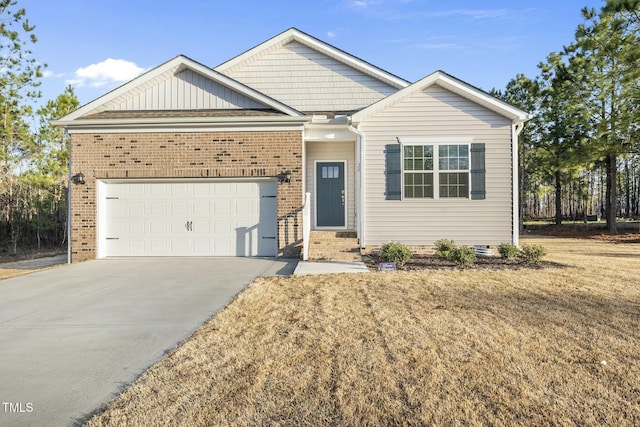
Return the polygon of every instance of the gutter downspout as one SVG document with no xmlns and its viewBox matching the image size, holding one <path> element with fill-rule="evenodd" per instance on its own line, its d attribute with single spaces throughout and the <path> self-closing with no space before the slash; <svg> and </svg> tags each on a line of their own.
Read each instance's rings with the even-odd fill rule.
<svg viewBox="0 0 640 427">
<path fill-rule="evenodd" d="M 64 129 L 64 136 L 68 143 L 69 158 L 68 163 L 68 179 L 67 212 L 67 263 L 71 264 L 72 259 L 71 258 L 71 222 L 72 218 L 71 209 L 71 202 L 72 184 L 71 180 L 72 174 L 72 144 L 70 135 L 66 129 Z"/>
<path fill-rule="evenodd" d="M 518 156 L 519 150 L 519 143 L 518 138 L 524 127 L 525 120 L 515 121 L 512 124 L 512 180 L 513 184 L 512 195 L 512 206 L 513 210 L 512 215 L 512 243 L 519 247 L 519 228 L 520 222 L 519 217 L 520 213 L 519 178 L 519 160 Z"/>
<path fill-rule="evenodd" d="M 362 141 L 363 135 L 361 131 L 349 124 L 347 129 L 357 135 L 356 142 L 356 165 L 357 169 L 356 178 L 356 190 L 358 194 L 357 201 L 357 213 L 356 217 L 357 219 L 356 230 L 360 248 L 365 248 L 365 239 L 363 233 L 363 218 L 364 214 L 363 211 L 364 189 L 362 185 L 362 165 L 363 161 L 362 156 Z"/>
</svg>

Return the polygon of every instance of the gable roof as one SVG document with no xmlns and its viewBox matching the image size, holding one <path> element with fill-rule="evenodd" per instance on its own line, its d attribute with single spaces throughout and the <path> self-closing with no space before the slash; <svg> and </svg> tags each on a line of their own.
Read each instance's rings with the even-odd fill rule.
<svg viewBox="0 0 640 427">
<path fill-rule="evenodd" d="M 214 68 L 215 70 L 223 73 L 237 65 L 277 46 L 287 44 L 294 41 L 311 48 L 325 55 L 380 81 L 398 89 L 408 86 L 410 82 L 371 64 L 363 60 L 293 27 L 227 61 Z"/>
<path fill-rule="evenodd" d="M 304 114 L 237 81 L 197 62 L 183 55 L 179 55 L 174 58 L 100 97 L 86 104 L 75 111 L 56 121 L 58 125 L 65 126 L 83 117 L 100 113 L 118 105 L 126 104 L 126 100 L 139 94 L 162 81 L 178 75 L 186 71 L 190 71 L 202 77 L 207 81 L 213 84 L 227 89 L 232 93 L 236 94 L 236 99 L 245 105 L 237 108 L 246 108 L 274 110 L 288 116 L 299 117 L 304 116 Z M 185 110 L 197 109 L 195 107 L 179 108 Z M 112 108 L 118 110 L 123 108 Z"/>
<path fill-rule="evenodd" d="M 528 113 L 481 90 L 440 70 L 439 70 L 371 105 L 356 113 L 352 117 L 352 123 L 356 124 L 361 122 L 375 113 L 382 110 L 403 98 L 419 91 L 422 91 L 433 85 L 438 85 L 450 91 L 514 121 L 518 123 L 527 121 L 531 117 Z"/>
</svg>

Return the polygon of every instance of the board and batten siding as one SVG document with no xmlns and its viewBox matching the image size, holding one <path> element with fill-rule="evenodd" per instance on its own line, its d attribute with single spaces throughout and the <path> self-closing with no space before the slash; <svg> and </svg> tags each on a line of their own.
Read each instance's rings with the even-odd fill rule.
<svg viewBox="0 0 640 427">
<path fill-rule="evenodd" d="M 292 41 L 287 44 L 276 46 L 266 51 L 256 58 L 252 58 L 225 70 L 224 74 L 249 86 L 300 111 L 310 112 L 339 111 L 349 111 L 363 108 L 396 91 L 397 89 L 358 70 L 296 41 Z"/>
<path fill-rule="evenodd" d="M 398 241 L 408 245 L 429 246 L 439 239 L 453 239 L 457 244 L 472 245 L 494 245 L 512 240 L 512 174 L 511 121 L 504 117 L 439 86 L 433 85 L 422 91 L 416 92 L 365 119 L 359 126 L 364 135 L 364 182 L 366 186 L 364 198 L 364 233 L 366 246 L 378 246 L 390 241 Z M 409 139 L 413 142 L 421 138 L 429 139 L 428 143 L 443 137 L 443 143 L 450 143 L 446 139 L 460 138 L 472 143 L 485 143 L 486 181 L 486 198 L 482 200 L 458 199 L 419 199 L 385 200 L 385 145 L 395 143 L 396 137 Z"/>
<path fill-rule="evenodd" d="M 138 88 L 127 93 L 111 101 L 103 106 L 101 110 L 121 111 L 158 110 L 233 109 L 261 109 L 268 108 L 263 104 L 247 97 L 192 70 L 186 69 L 178 73 L 166 72 Z"/>
<path fill-rule="evenodd" d="M 306 142 L 306 191 L 311 193 L 311 209 L 312 227 L 316 227 L 315 194 L 315 167 L 316 161 L 333 161 L 346 160 L 346 189 L 347 217 L 346 219 L 347 229 L 354 230 L 356 226 L 356 190 L 355 186 L 356 178 L 355 149 L 355 142 L 350 142 Z"/>
</svg>

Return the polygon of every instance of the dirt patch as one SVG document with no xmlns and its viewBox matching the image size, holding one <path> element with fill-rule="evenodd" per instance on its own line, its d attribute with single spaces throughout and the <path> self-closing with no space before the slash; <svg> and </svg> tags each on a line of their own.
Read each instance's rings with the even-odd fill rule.
<svg viewBox="0 0 640 427">
<path fill-rule="evenodd" d="M 66 250 L 59 248 L 49 248 L 41 250 L 28 250 L 16 255 L 12 255 L 4 254 L 0 255 L 0 280 L 6 279 L 19 276 L 66 263 Z"/>
<path fill-rule="evenodd" d="M 572 238 L 583 239 L 590 239 L 616 243 L 640 243 L 640 232 L 638 227 L 625 224 L 620 225 L 616 234 L 610 234 L 604 225 L 566 224 L 561 225 L 547 224 L 526 225 L 523 236 L 542 236 Z"/>
<path fill-rule="evenodd" d="M 31 249 L 26 249 L 20 250 L 16 255 L 4 250 L 0 252 L 0 264 L 18 261 L 50 257 L 51 257 L 68 253 L 66 247 L 49 247 L 51 248 Z"/>
</svg>

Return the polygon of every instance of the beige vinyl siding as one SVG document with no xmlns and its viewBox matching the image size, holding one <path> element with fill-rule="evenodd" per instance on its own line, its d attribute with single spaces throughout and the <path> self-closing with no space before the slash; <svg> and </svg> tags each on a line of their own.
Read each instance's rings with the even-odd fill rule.
<svg viewBox="0 0 640 427">
<path fill-rule="evenodd" d="M 368 118 L 359 127 L 364 135 L 364 180 L 366 184 L 364 206 L 364 233 L 366 246 L 377 246 L 389 241 L 398 241 L 411 245 L 431 245 L 436 240 L 443 238 L 453 239 L 459 244 L 496 244 L 512 240 L 512 176 L 511 121 L 437 85 L 433 85 L 423 91 L 416 92 Z M 414 142 L 416 138 L 428 138 L 432 142 L 442 139 L 443 143 L 459 138 L 475 143 L 485 143 L 486 185 L 486 200 L 452 199 L 419 199 L 385 200 L 385 144 L 397 143 L 396 137 Z"/>
<path fill-rule="evenodd" d="M 358 70 L 296 41 L 281 45 L 277 45 L 259 55 L 225 70 L 224 74 L 245 84 L 300 111 L 349 111 L 363 108 L 396 91 L 397 89 Z"/>
<path fill-rule="evenodd" d="M 311 204 L 312 226 L 315 227 L 315 169 L 315 161 L 333 161 L 346 160 L 346 176 L 347 180 L 346 184 L 347 208 L 347 228 L 351 230 L 355 230 L 356 224 L 356 202 L 355 183 L 356 179 L 355 148 L 355 142 L 307 142 L 306 151 L 306 191 L 311 193 Z"/>
<path fill-rule="evenodd" d="M 197 109 L 259 109 L 268 107 L 206 77 L 189 69 L 186 69 L 176 74 L 173 69 L 104 105 L 101 110 L 121 111 L 140 110 L 174 110 Z"/>
</svg>

